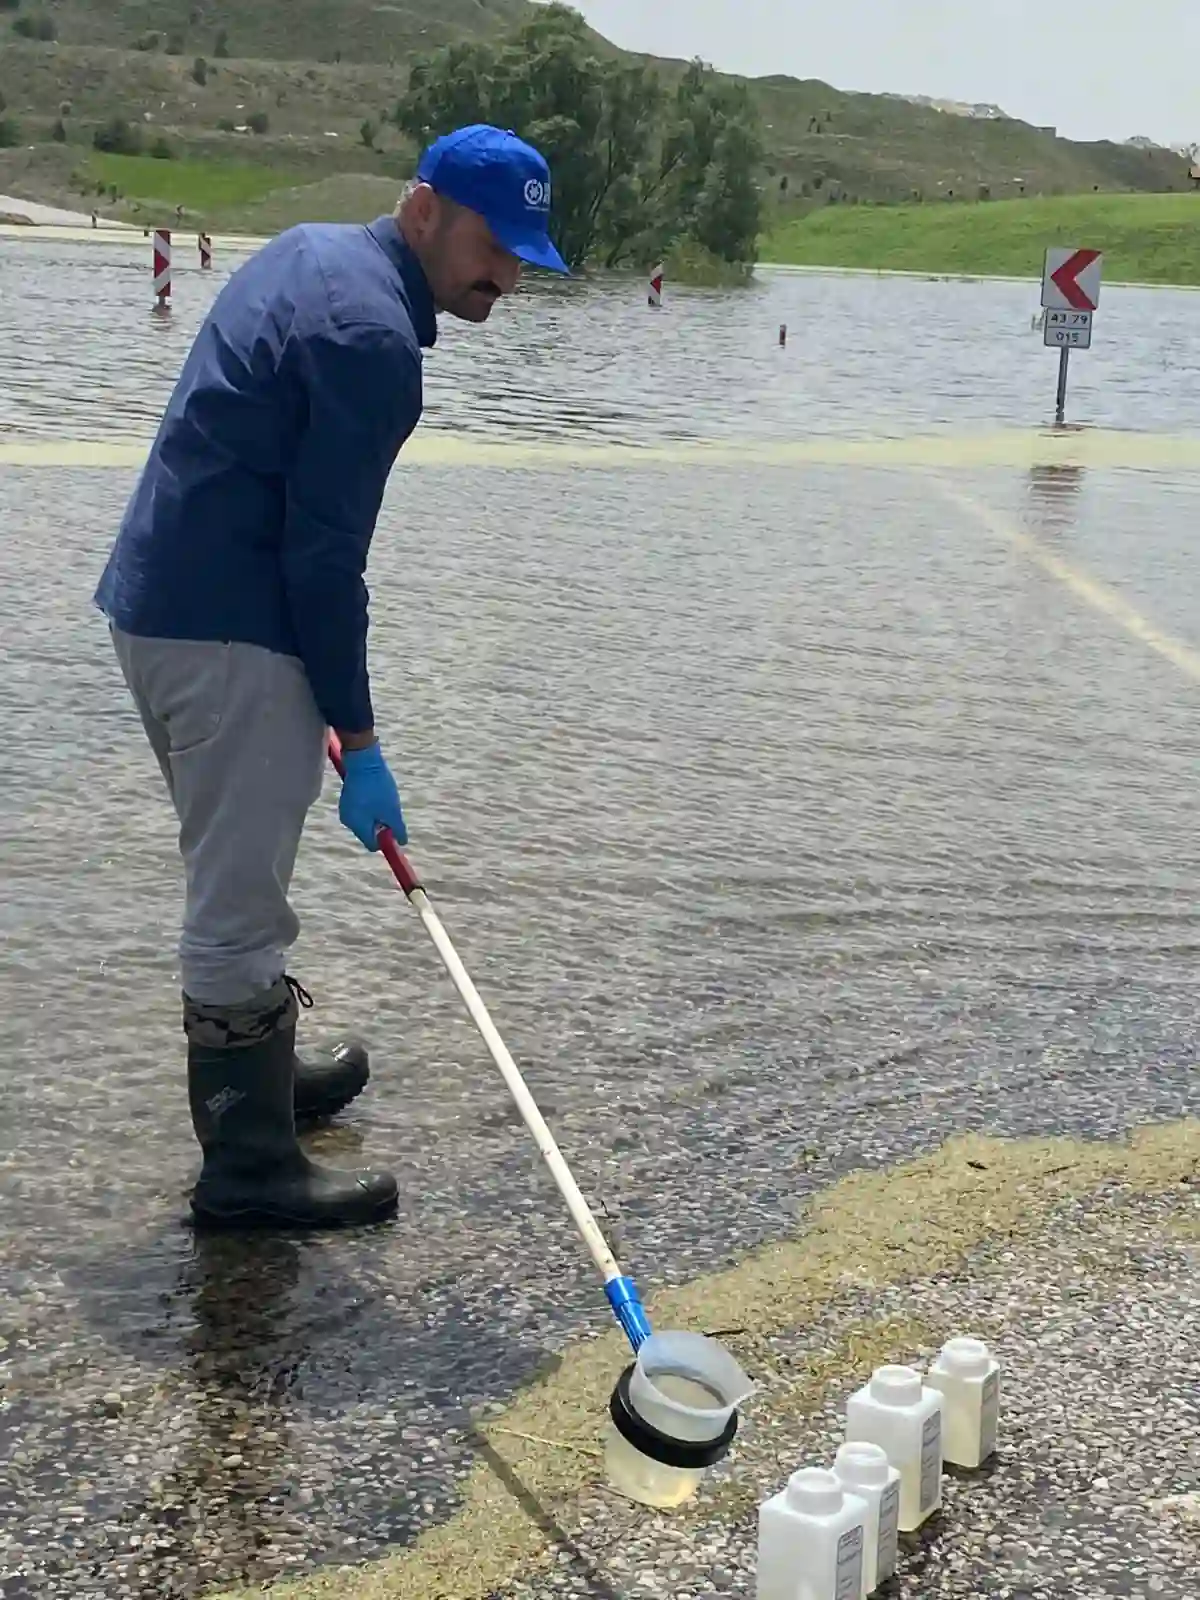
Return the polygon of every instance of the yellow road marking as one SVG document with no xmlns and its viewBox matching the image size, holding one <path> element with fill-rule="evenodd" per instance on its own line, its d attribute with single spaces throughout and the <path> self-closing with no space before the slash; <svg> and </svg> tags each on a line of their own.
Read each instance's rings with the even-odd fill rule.
<svg viewBox="0 0 1200 1600">
<path fill-rule="evenodd" d="M 1200 681 L 1200 651 L 1157 626 L 1121 596 L 1117 590 L 1057 555 L 1011 519 L 944 479 L 931 474 L 931 479 L 945 497 L 1001 538 L 1021 551 L 1030 561 L 1055 579 L 1080 600 L 1115 623 L 1130 635 L 1162 656 L 1194 680 Z"/>
<path fill-rule="evenodd" d="M 917 435 L 895 438 L 811 437 L 797 441 L 715 440 L 681 441 L 647 447 L 581 439 L 541 441 L 482 437 L 427 429 L 410 440 L 399 459 L 398 470 L 425 464 L 563 469 L 646 466 L 731 467 L 744 470 L 819 465 L 940 469 L 1069 466 L 1200 472 L 1200 437 L 1097 430 L 1050 432 L 1016 429 L 971 435 Z M 140 468 L 152 440 L 141 438 L 0 441 L 0 465 L 56 468 Z"/>
</svg>

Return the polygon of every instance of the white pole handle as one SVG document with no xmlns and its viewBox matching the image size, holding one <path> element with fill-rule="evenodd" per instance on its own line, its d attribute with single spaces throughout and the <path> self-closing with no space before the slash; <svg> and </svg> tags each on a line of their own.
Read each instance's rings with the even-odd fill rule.
<svg viewBox="0 0 1200 1600">
<path fill-rule="evenodd" d="M 573 1177 L 520 1072 L 503 1041 L 423 888 L 413 887 L 408 896 L 424 924 L 507 1085 L 519 1111 L 568 1206 L 573 1219 L 606 1283 L 621 1277 L 621 1271 L 588 1204 Z"/>
</svg>

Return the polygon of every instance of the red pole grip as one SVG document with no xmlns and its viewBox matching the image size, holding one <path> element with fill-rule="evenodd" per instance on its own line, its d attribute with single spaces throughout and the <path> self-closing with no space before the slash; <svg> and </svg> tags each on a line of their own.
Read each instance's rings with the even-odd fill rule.
<svg viewBox="0 0 1200 1600">
<path fill-rule="evenodd" d="M 421 888 L 420 881 L 410 862 L 400 848 L 390 828 L 382 826 L 376 831 L 380 852 L 388 863 L 400 887 L 407 897 L 411 897 L 413 891 Z M 330 729 L 328 740 L 329 756 L 338 776 L 344 780 L 345 770 L 340 742 L 336 733 Z"/>
</svg>

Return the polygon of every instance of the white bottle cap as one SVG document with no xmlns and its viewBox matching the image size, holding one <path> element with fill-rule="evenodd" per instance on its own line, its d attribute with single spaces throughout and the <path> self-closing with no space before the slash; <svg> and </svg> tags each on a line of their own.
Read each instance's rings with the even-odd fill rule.
<svg viewBox="0 0 1200 1600">
<path fill-rule="evenodd" d="M 843 1491 L 839 1480 L 833 1472 L 822 1468 L 806 1468 L 796 1471 L 789 1479 L 786 1491 L 787 1504 L 793 1510 L 815 1516 L 826 1516 L 836 1513 L 841 1507 L 843 1500 Z"/>
<path fill-rule="evenodd" d="M 835 1455 L 835 1472 L 841 1481 L 852 1486 L 862 1486 L 868 1488 L 886 1488 L 889 1477 L 889 1461 L 886 1452 L 874 1443 L 851 1441 L 840 1446 Z"/>
<path fill-rule="evenodd" d="M 938 1364 L 951 1375 L 963 1378 L 974 1378 L 987 1376 L 990 1364 L 990 1355 L 987 1345 L 981 1340 L 969 1337 L 959 1337 L 948 1340 L 942 1348 Z"/>
<path fill-rule="evenodd" d="M 920 1372 L 913 1368 L 899 1365 L 886 1365 L 877 1369 L 870 1380 L 870 1393 L 872 1398 L 883 1405 L 905 1407 L 919 1403 L 922 1392 L 922 1378 Z"/>
</svg>

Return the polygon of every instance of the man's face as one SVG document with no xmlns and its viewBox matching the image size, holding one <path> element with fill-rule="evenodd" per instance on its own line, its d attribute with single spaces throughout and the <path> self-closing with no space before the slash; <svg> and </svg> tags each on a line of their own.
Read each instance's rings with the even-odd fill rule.
<svg viewBox="0 0 1200 1600">
<path fill-rule="evenodd" d="M 427 277 L 438 308 L 467 322 L 484 323 L 498 298 L 515 290 L 521 274 L 521 261 L 498 242 L 483 217 L 434 193 L 423 185 L 414 194 L 411 207 L 411 240 Z"/>
</svg>

